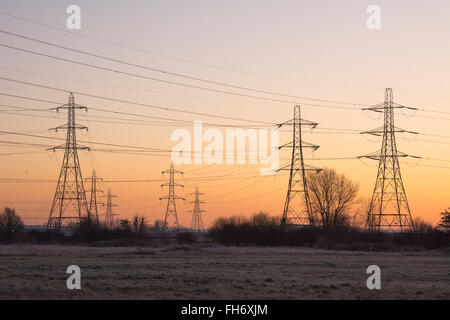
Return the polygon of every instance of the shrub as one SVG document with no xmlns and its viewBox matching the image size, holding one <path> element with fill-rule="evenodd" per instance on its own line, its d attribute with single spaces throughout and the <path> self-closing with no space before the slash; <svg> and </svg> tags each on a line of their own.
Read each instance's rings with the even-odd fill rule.
<svg viewBox="0 0 450 320">
<path fill-rule="evenodd" d="M 24 225 L 21 218 L 17 214 L 15 210 L 8 207 L 5 207 L 3 211 L 0 214 L 0 237 L 7 240 L 10 240 L 18 234 L 22 232 Z"/>
<path fill-rule="evenodd" d="M 450 234 L 445 232 L 433 229 L 429 224 L 416 222 L 416 228 L 409 232 L 399 233 L 377 232 L 370 232 L 349 227 L 341 227 L 332 229 L 324 227 L 292 227 L 280 229 L 279 220 L 264 213 L 258 213 L 248 218 L 237 216 L 217 219 L 210 230 L 209 235 L 213 240 L 225 245 L 231 245 L 290 246 L 300 246 L 339 250 L 397 251 L 408 250 L 417 250 L 418 248 L 435 249 L 448 247 L 450 243 Z"/>
</svg>

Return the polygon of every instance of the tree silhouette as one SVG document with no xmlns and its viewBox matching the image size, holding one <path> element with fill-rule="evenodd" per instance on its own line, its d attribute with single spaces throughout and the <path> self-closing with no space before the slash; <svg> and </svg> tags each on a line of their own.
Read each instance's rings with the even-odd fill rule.
<svg viewBox="0 0 450 320">
<path fill-rule="evenodd" d="M 334 229 L 342 226 L 346 226 L 350 225 L 350 210 L 356 199 L 358 191 L 358 185 L 354 183 L 346 177 L 337 173 L 334 169 L 326 168 L 319 173 L 308 175 L 308 185 L 312 209 L 313 213 L 318 214 L 319 218 L 317 222 L 326 228 Z"/>
<path fill-rule="evenodd" d="M 127 233 L 132 231 L 132 229 L 131 222 L 127 219 L 122 219 L 124 220 L 120 220 L 120 230 L 124 232 L 128 232 Z"/>
<path fill-rule="evenodd" d="M 418 217 L 417 217 L 412 220 L 412 224 L 411 224 L 413 232 L 421 234 L 425 234 L 433 231 L 433 225 L 425 221 L 422 218 Z"/>
<path fill-rule="evenodd" d="M 21 218 L 16 213 L 15 209 L 12 209 L 8 207 L 5 207 L 3 211 L 1 212 L 0 217 L 0 232 L 6 235 L 7 236 L 11 236 L 17 232 L 22 230 L 24 225 Z"/>
<path fill-rule="evenodd" d="M 145 217 L 141 216 L 135 216 L 133 220 L 133 230 L 140 235 L 142 235 L 144 232 L 147 226 L 147 223 Z"/>
<path fill-rule="evenodd" d="M 446 231 L 450 231 L 450 207 L 445 210 L 445 211 L 441 213 L 441 219 L 439 224 L 438 225 L 439 228 L 441 228 Z"/>
</svg>

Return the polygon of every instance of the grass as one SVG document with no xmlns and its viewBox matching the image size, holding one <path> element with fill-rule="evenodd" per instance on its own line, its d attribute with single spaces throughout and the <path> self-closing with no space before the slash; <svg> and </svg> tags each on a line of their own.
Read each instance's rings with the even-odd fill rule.
<svg viewBox="0 0 450 320">
<path fill-rule="evenodd" d="M 448 252 L 439 251 L 397 252 L 364 252 L 330 251 L 300 248 L 274 248 L 199 246 L 176 246 L 153 248 L 103 248 L 71 246 L 15 245 L 0 246 L 0 299 L 450 299 L 450 261 Z M 82 272 L 82 290 L 72 292 L 66 288 L 66 267 L 72 264 L 80 265 Z M 366 267 L 374 263 L 381 266 L 382 290 L 368 290 L 366 286 Z"/>
</svg>

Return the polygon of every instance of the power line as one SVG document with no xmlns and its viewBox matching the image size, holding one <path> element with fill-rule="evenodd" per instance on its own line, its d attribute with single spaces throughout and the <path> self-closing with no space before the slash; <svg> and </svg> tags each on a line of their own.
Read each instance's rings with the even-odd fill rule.
<svg viewBox="0 0 450 320">
<path fill-rule="evenodd" d="M 266 103 L 268 104 L 273 102 L 251 101 L 233 100 L 221 98 L 182 94 L 178 93 L 158 91 L 151 90 L 138 88 L 134 87 L 129 87 L 109 84 L 91 81 L 69 78 L 46 74 L 27 71 L 9 68 L 1 67 L 0 68 L 2 70 L 30 75 L 32 75 L 54 79 L 70 81 L 105 87 L 122 89 L 136 91 L 144 92 L 162 94 L 164 95 L 177 96 L 198 99 L 206 100 L 231 102 L 236 103 L 250 103 L 257 104 Z"/>
<path fill-rule="evenodd" d="M 180 123 L 192 124 L 192 121 L 173 118 L 154 116 L 149 115 L 126 112 L 117 111 L 104 109 L 93 107 L 87 107 L 92 110 L 105 113 L 118 114 L 131 116 L 145 118 L 170 121 L 168 122 L 159 122 L 151 121 L 140 119 L 135 119 L 115 117 L 95 116 L 88 114 L 82 115 L 78 115 L 81 117 L 105 119 L 118 120 L 129 121 L 131 122 L 114 122 L 106 121 L 108 123 L 139 125 L 140 123 L 147 124 L 160 124 L 169 126 L 174 125 L 179 126 Z M 18 115 L 12 112 L 23 111 L 46 112 L 51 112 L 51 109 L 35 109 L 24 107 L 10 105 L 6 105 L 0 104 L 0 108 L 3 106 L 7 106 L 13 108 L 18 108 L 14 110 L 0 110 L 1 113 Z M 247 127 L 257 129 L 262 127 L 260 126 L 258 127 L 250 125 L 241 125 L 223 124 L 206 122 L 202 122 L 202 125 L 208 126 L 219 127 L 236 127 L 240 128 Z M 96 121 L 99 122 L 105 122 L 105 121 Z M 4 95 L 1 92 L 0 95 Z"/>
<path fill-rule="evenodd" d="M 4 156 L 19 155 L 27 155 L 32 154 L 47 153 L 44 151 L 38 151 L 36 152 L 26 152 L 10 153 L 0 153 L 0 156 Z"/>
<path fill-rule="evenodd" d="M 104 112 L 116 114 L 120 114 L 147 118 L 160 119 L 185 123 L 192 123 L 192 121 L 178 119 L 174 118 L 160 117 L 143 114 L 116 111 L 93 107 L 88 106 L 89 110 L 95 110 L 100 112 Z M 58 102 L 45 100 L 22 96 L 9 94 L 4 93 L 0 92 L 0 95 L 33 101 L 40 102 L 50 103 L 59 105 L 63 103 Z M 203 122 L 203 125 L 209 126 L 226 127 L 240 127 L 238 128 L 247 127 L 257 129 L 262 127 L 260 126 L 242 125 L 220 124 L 207 122 Z M 349 129 L 333 128 L 321 128 L 325 130 L 348 131 L 353 131 L 350 133 L 358 133 L 359 135 L 360 130 Z M 27 109 L 35 111 L 49 111 L 49 109 L 35 109 L 20 107 L 19 106 L 7 105 L 8 107 L 19 108 Z M 102 118 L 119 120 L 123 120 L 145 122 L 145 120 L 128 119 L 118 118 L 110 118 L 102 117 L 96 116 Z M 272 126 L 276 124 L 268 122 L 266 126 Z M 329 133 L 327 132 L 319 131 L 315 131 L 315 133 Z M 239 119 L 246 122 L 249 119 Z M 90 117 L 90 115 L 85 115 L 79 115 L 83 117 L 83 116 Z M 152 122 L 152 124 L 157 124 L 157 122 Z M 9 111 L 8 109 L 8 113 L 13 114 Z M 161 123 L 164 124 L 169 124 L 167 123 Z"/>
<path fill-rule="evenodd" d="M 18 80 L 4 77 L 0 77 L 0 80 L 17 83 L 30 86 L 43 88 L 60 92 L 67 93 L 73 92 L 75 94 L 88 97 L 105 100 L 112 101 L 120 103 L 130 104 L 142 107 L 151 108 L 160 110 L 176 112 L 188 114 L 197 115 L 216 118 L 239 121 L 245 121 L 255 123 L 268 124 L 272 124 L 272 123 L 261 121 L 231 117 L 211 114 L 191 111 L 173 108 L 159 106 L 136 102 L 129 101 L 120 99 L 110 98 L 76 91 L 72 91 L 54 87 L 28 82 Z"/>
<path fill-rule="evenodd" d="M 52 101 L 48 101 L 39 99 L 26 98 L 29 99 L 43 102 L 56 103 Z M 20 96 L 14 95 L 10 95 L 6 94 L 4 95 L 10 96 L 23 98 L 25 98 Z M 55 90 L 62 91 L 66 92 L 66 91 L 61 89 L 55 88 L 54 88 Z M 32 85 L 32 86 L 37 84 L 28 83 L 24 83 L 27 84 Z M 435 143 L 439 143 L 446 144 L 448 143 L 438 142 L 432 142 Z M 111 98 L 100 97 L 108 100 Z M 9 80 L 11 79 L 0 78 L 1 79 Z M 11 81 L 15 82 L 18 80 L 13 80 Z M 349 129 L 341 129 L 344 130 L 351 130 Z M 24 82 L 20 81 L 18 82 L 22 83 Z M 242 121 L 244 120 L 242 119 L 238 119 Z M 131 103 L 129 102 L 124 102 L 127 103 Z M 39 86 L 41 85 L 36 85 Z M 49 137 L 44 137 L 47 138 Z M 162 108 L 161 106 L 160 108 Z M 167 109 L 166 107 L 165 109 Z M 429 142 L 428 140 L 427 142 Z"/>
<path fill-rule="evenodd" d="M 264 78 L 287 81 L 291 82 L 308 84 L 313 85 L 336 87 L 376 90 L 379 90 L 383 88 L 378 88 L 359 86 L 340 85 L 336 84 L 323 83 L 300 80 L 291 79 L 260 74 L 258 73 L 244 71 L 226 67 L 209 64 L 191 60 L 172 56 L 152 51 L 125 45 L 99 38 L 98 37 L 88 36 L 78 32 L 74 33 L 67 30 L 21 17 L 4 12 L 0 12 L 0 14 L 23 21 L 29 23 L 42 26 L 51 29 L 66 33 L 71 35 L 80 37 L 110 45 L 152 55 L 180 62 L 197 65 L 213 69 L 235 73 L 248 75 L 260 78 Z"/>
<path fill-rule="evenodd" d="M 131 116 L 142 117 L 156 119 L 160 119 L 164 120 L 181 122 L 186 123 L 192 123 L 191 121 L 174 118 L 160 117 L 143 114 L 134 113 L 117 111 L 113 110 L 109 110 L 95 107 L 87 107 L 91 110 L 95 110 L 100 112 L 104 112 L 116 114 L 130 115 Z M 59 105 L 64 104 L 60 102 L 38 99 L 19 95 L 14 95 L 1 92 L 0 91 L 0 95 L 16 98 L 38 102 L 42 102 L 47 103 Z M 258 123 L 264 124 L 267 126 L 272 126 L 276 124 L 274 123 L 238 118 L 232 118 L 232 120 L 241 121 L 257 122 Z M 237 125 L 225 124 L 227 125 L 206 122 L 202 122 L 206 125 L 215 126 L 227 126 L 232 127 Z M 218 117 L 223 118 L 223 116 L 218 115 L 208 114 L 208 116 L 213 117 Z M 38 111 L 49 111 L 49 109 L 32 109 Z M 124 120 L 137 121 L 132 119 L 126 119 Z M 8 105 L 8 106 L 20 108 L 20 107 Z M 252 126 L 252 128 L 257 128 L 259 127 Z M 247 125 L 242 125 L 238 127 L 246 126 Z M 160 108 L 168 109 L 164 107 L 160 107 Z M 57 88 L 54 89 L 57 90 Z"/>
<path fill-rule="evenodd" d="M 138 149 L 152 151 L 160 151 L 165 149 L 147 148 L 149 147 L 133 146 L 126 145 L 107 143 L 98 142 L 82 141 L 80 140 L 79 142 L 91 144 L 102 145 L 106 146 L 123 147 Z M 38 135 L 21 133 L 17 132 L 7 131 L 0 131 L 0 133 L 15 135 L 22 136 L 40 138 L 44 139 L 59 140 L 63 140 L 65 141 L 67 139 L 61 138 L 44 136 Z"/>
<path fill-rule="evenodd" d="M 142 114 L 116 111 L 93 107 L 88 108 L 94 110 L 101 112 L 111 113 L 116 114 L 120 114 L 132 116 L 141 117 L 171 121 L 175 121 L 185 123 L 191 123 L 188 121 L 179 119 L 153 116 Z M 55 104 L 62 104 L 59 102 L 39 99 L 17 95 L 8 94 L 0 92 L 0 96 L 1 95 L 17 98 L 34 101 Z M 355 133 L 359 134 L 362 130 L 353 129 L 337 128 L 320 128 L 325 130 L 329 130 L 344 131 L 349 133 L 347 134 Z M 225 127 L 243 127 L 238 125 L 222 124 L 212 123 L 204 122 L 205 125 Z M 419 134 L 431 136 L 446 138 L 450 138 L 450 136 L 438 135 L 424 133 Z M 145 123 L 145 120 L 140 120 L 113 118 L 114 120 L 137 121 Z M 442 142 L 423 140 L 419 142 L 423 142 L 447 144 Z M 251 120 L 239 118 L 232 118 L 240 121 L 254 121 L 256 120 Z M 28 108 L 26 109 L 37 111 L 48 111 L 43 109 L 34 109 Z M 273 123 L 258 121 L 260 123 L 264 123 L 269 126 L 275 124 Z M 112 119 L 105 117 L 97 116 L 97 118 Z M 7 106 L 20 108 L 20 107 L 8 105 Z M 132 124 L 130 123 L 116 123 L 119 124 Z M 317 133 L 324 133 L 326 132 L 317 131 Z M 103 121 L 107 123 L 113 123 L 108 121 Z M 163 125 L 169 125 L 171 124 L 165 123 Z M 258 127 L 249 126 L 252 128 L 256 128 Z M 330 132 L 331 135 L 336 133 Z M 55 90 L 61 90 L 59 89 L 55 88 Z M 97 121 L 98 122 L 102 123 L 102 121 Z"/>
<path fill-rule="evenodd" d="M 59 57 L 38 52 L 16 47 L 3 44 L 0 43 L 0 46 L 11 49 L 48 58 L 92 68 L 133 77 L 143 79 L 150 80 L 173 85 L 182 86 L 190 88 L 237 96 L 262 100 L 266 101 L 293 104 L 301 104 L 305 105 L 306 103 L 298 101 L 287 100 L 264 97 L 228 91 L 224 90 L 205 87 L 161 79 L 142 75 L 109 68 L 77 61 Z M 320 102 L 342 104 L 358 106 L 367 106 L 369 105 L 354 103 L 329 100 L 303 97 L 297 97 L 297 99 L 301 99 Z M 310 104 L 310 103 L 306 105 L 334 109 L 361 110 L 356 107 L 336 106 L 316 104 Z"/>
<path fill-rule="evenodd" d="M 219 198 L 223 198 L 235 193 L 243 190 L 255 185 L 256 184 L 261 182 L 257 180 L 258 181 L 254 181 L 249 184 L 244 185 L 244 186 L 239 188 L 235 188 L 233 191 L 222 194 L 219 195 L 212 198 L 208 198 L 208 200 L 213 199 Z M 248 178 L 247 180 L 249 180 Z"/>
<path fill-rule="evenodd" d="M 450 112 L 440 111 L 431 109 L 417 108 L 415 108 L 419 111 L 434 113 L 441 114 L 446 114 L 450 115 Z"/>
<path fill-rule="evenodd" d="M 134 67 L 144 69 L 149 71 L 158 72 L 163 74 L 206 83 L 228 87 L 236 89 L 260 93 L 272 95 L 276 95 L 290 98 L 320 102 L 359 106 L 366 106 L 365 104 L 361 104 L 331 100 L 319 99 L 308 97 L 304 97 L 269 91 L 245 87 L 222 82 L 215 81 L 173 72 L 152 67 L 145 66 L 109 57 L 102 55 L 96 54 L 81 50 L 67 47 L 46 41 L 33 38 L 23 35 L 0 29 L 0 32 L 12 36 L 27 40 L 61 49 L 109 61 Z"/>
<path fill-rule="evenodd" d="M 87 120 L 91 122 L 125 125 L 149 125 L 147 124 L 166 126 L 179 126 L 179 123 L 184 123 L 191 124 L 191 121 L 171 118 L 158 117 L 149 115 L 114 111 L 97 108 L 89 108 L 98 111 L 116 114 L 120 114 L 150 118 L 167 120 L 173 122 L 164 122 L 150 121 L 139 119 L 134 119 L 115 117 L 95 116 L 86 114 L 79 117 L 84 117 L 96 119 L 107 119 L 129 121 L 127 122 L 108 121 L 94 120 Z M 267 128 L 267 127 L 244 125 L 221 124 L 215 123 L 203 122 L 202 125 L 207 126 L 229 128 L 247 128 L 256 129 Z M 356 130 L 349 130 L 346 132 L 340 132 L 347 129 L 333 128 L 322 128 L 325 130 L 337 130 L 335 131 L 324 131 L 316 130 L 310 134 L 361 134 Z M 23 114 L 17 114 L 10 110 L 0 110 L 2 113 L 20 116 L 43 118 L 48 119 L 48 117 L 35 115 Z M 447 145 L 448 143 L 440 141 L 420 140 L 415 139 L 414 141 L 428 143 L 439 144 L 443 144 Z M 418 134 L 428 136 L 444 138 L 450 138 L 450 136 L 429 134 L 425 133 L 415 133 Z M 24 111 L 49 112 L 49 109 L 32 109 L 24 108 Z M 407 140 L 407 138 L 399 137 L 400 139 Z M 16 108 L 21 108 L 17 106 L 10 106 Z M 17 112 L 21 110 L 13 110 Z M 279 131 L 288 132 L 281 130 Z"/>
<path fill-rule="evenodd" d="M 54 47 L 86 55 L 93 57 L 148 70 L 151 71 L 202 82 L 229 87 L 237 89 L 273 95 L 283 96 L 285 97 L 320 102 L 359 106 L 368 106 L 364 104 L 349 102 L 325 99 L 298 96 L 275 92 L 264 90 L 250 88 L 201 78 L 191 76 L 183 74 L 137 64 L 130 62 L 108 57 L 101 55 L 60 45 L 46 41 L 37 39 L 5 30 L 0 29 L 1 33 Z M 132 74 L 97 66 L 85 64 L 80 62 L 76 62 L 66 59 L 52 56 L 24 49 L 1 44 L 0 45 L 12 49 L 23 51 L 29 53 L 41 55 L 69 62 L 82 64 L 86 66 L 102 68 L 104 70 L 122 73 L 132 75 Z M 42 24 L 2 12 L 0 12 L 2 14 L 25 21 L 39 24 L 47 27 L 54 28 L 48 25 Z M 441 111 L 419 108 L 413 108 L 416 110 L 444 114 L 450 114 L 450 112 Z M 179 85 L 189 86 L 191 85 L 165 81 L 167 80 L 151 78 L 151 80 L 164 82 Z M 103 42 L 115 45 L 117 44 L 92 37 L 84 36 L 85 37 L 97 40 L 101 40 Z M 198 89 L 209 90 L 217 90 L 210 88 L 206 88 L 195 86 L 190 86 Z M 298 103 L 294 101 L 286 101 L 269 99 L 275 101 L 289 103 Z M 218 92 L 239 95 L 243 94 L 221 91 L 216 91 Z M 267 98 L 252 96 L 246 96 L 252 98 L 267 99 Z M 341 108 L 335 106 L 321 106 L 324 107 L 330 107 Z M 66 32 L 68 31 L 57 28 L 57 30 Z M 79 34 L 74 35 L 83 36 Z M 141 75 L 134 75 L 142 77 Z M 136 48 L 131 49 L 138 50 Z"/>
<path fill-rule="evenodd" d="M 129 145 L 107 143 L 101 142 L 80 140 L 81 143 L 106 146 L 118 147 L 136 149 L 134 150 L 110 149 L 91 149 L 91 151 L 102 152 L 115 153 L 126 153 L 134 155 L 142 155 L 142 153 L 154 152 L 161 153 L 171 153 L 173 150 L 167 149 L 150 147 Z M 44 139 L 59 140 L 66 140 L 63 138 L 53 137 L 9 131 L 0 131 L 0 134 L 5 134 Z M 306 160 L 316 160 L 320 161 L 333 160 L 347 160 L 358 159 L 358 157 L 319 157 L 317 158 L 313 157 Z M 4 143 L 14 145 L 14 144 L 19 145 L 50 148 L 50 145 L 37 144 L 21 142 L 5 141 L 0 141 L 0 143 Z M 258 152 L 258 150 L 245 150 L 249 153 L 253 152 L 254 153 Z M 435 160 L 437 159 L 431 158 L 422 158 L 428 160 Z M 195 151 L 190 150 L 190 154 L 195 154 Z M 440 159 L 437 161 L 448 161 Z M 443 144 L 447 144 L 449 143 L 441 142 Z M 227 151 L 226 149 L 220 151 Z M 249 160 L 253 159 L 249 157 Z"/>
<path fill-rule="evenodd" d="M 202 176 L 184 179 L 183 181 L 190 182 L 207 181 L 212 180 L 214 181 L 220 178 L 220 179 L 225 180 L 225 179 L 229 180 L 247 178 L 245 179 L 262 178 L 270 177 L 271 176 L 263 175 L 256 175 L 253 173 L 247 173 L 249 174 L 229 175 L 220 175 Z M 16 182 L 45 183 L 54 183 L 58 180 L 48 179 L 42 179 L 20 178 L 0 178 L 0 182 Z M 148 183 L 165 182 L 168 180 L 160 179 L 135 179 L 133 180 L 129 179 L 127 180 L 103 180 L 104 183 Z"/>
<path fill-rule="evenodd" d="M 450 118 L 444 118 L 436 117 L 426 116 L 416 115 L 415 117 L 425 118 L 426 119 L 441 120 L 446 121 L 450 121 Z"/>
<path fill-rule="evenodd" d="M 249 200 L 261 197 L 266 195 L 271 194 L 275 192 L 280 190 L 285 189 L 284 185 L 283 187 L 279 188 L 266 192 L 257 194 L 253 196 L 247 197 L 246 198 L 234 199 L 233 202 L 240 202 Z M 208 202 L 211 204 L 228 204 L 231 202 L 229 201 L 225 202 Z"/>
<path fill-rule="evenodd" d="M 234 176 L 225 175 L 211 176 L 206 176 L 195 178 L 190 178 L 183 180 L 187 182 L 210 181 L 216 181 L 219 177 L 223 180 L 232 180 L 246 178 L 244 179 L 262 178 L 271 177 L 273 176 L 261 175 L 241 175 Z M 45 179 L 16 178 L 0 178 L 0 183 L 55 183 L 57 180 Z M 105 180 L 104 183 L 157 183 L 167 181 L 162 179 L 138 179 L 134 180 Z M 430 165 L 425 165 L 421 164 L 420 166 L 425 167 L 437 168 L 450 169 L 450 167 L 446 166 Z M 427 158 L 422 159 L 425 160 L 429 160 L 450 162 L 450 160 L 435 159 Z M 248 197 L 243 200 L 249 199 Z M 357 157 L 353 158 L 357 160 Z"/>
<path fill-rule="evenodd" d="M 0 140 L 0 143 L 4 144 L 8 144 L 21 146 L 22 145 L 27 146 L 44 147 L 52 147 L 48 145 L 38 144 L 36 144 L 21 142 L 8 141 Z"/>
<path fill-rule="evenodd" d="M 5 96 L 6 96 L 14 98 L 18 98 L 32 101 L 39 102 L 47 103 L 51 104 L 60 105 L 64 104 L 64 103 L 52 101 L 40 99 L 35 98 L 27 97 L 16 95 L 11 94 L 2 92 L 0 95 Z"/>
</svg>

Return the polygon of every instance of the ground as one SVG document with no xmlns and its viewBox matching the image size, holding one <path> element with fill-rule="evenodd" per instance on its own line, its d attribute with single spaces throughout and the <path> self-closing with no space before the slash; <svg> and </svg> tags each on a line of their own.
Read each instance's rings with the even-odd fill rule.
<svg viewBox="0 0 450 320">
<path fill-rule="evenodd" d="M 299 248 L 255 248 L 175 246 L 158 248 L 100 248 L 73 246 L 2 245 L 0 249 L 0 299 L 446 299 L 450 299 L 450 256 L 448 252 L 436 251 L 402 252 L 357 252 L 329 251 Z M 381 290 L 368 290 L 366 286 L 367 275 L 366 268 L 373 264 L 381 267 Z M 81 269 L 81 290 L 68 290 L 66 286 L 68 265 L 78 265 Z"/>
</svg>

